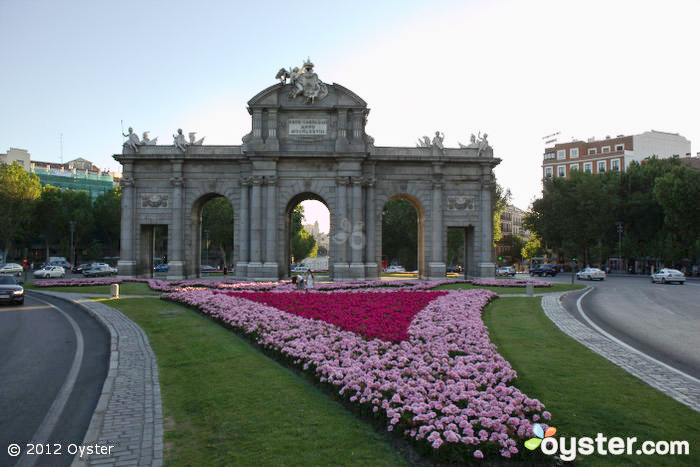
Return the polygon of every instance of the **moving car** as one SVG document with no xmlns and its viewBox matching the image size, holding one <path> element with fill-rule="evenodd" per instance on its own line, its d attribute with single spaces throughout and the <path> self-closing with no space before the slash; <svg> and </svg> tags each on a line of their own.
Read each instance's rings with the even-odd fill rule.
<svg viewBox="0 0 700 467">
<path fill-rule="evenodd" d="M 395 265 L 391 265 L 386 268 L 384 272 L 389 273 L 401 273 L 406 272 L 405 268 L 402 266 Z"/>
<path fill-rule="evenodd" d="M 208 265 L 201 265 L 200 268 L 200 272 L 214 272 L 218 270 L 212 266 Z"/>
<path fill-rule="evenodd" d="M 22 305 L 24 302 L 24 288 L 18 283 L 14 277 L 6 275 L 0 275 L 0 302 L 5 303 Z"/>
<path fill-rule="evenodd" d="M 598 268 L 592 268 L 588 267 L 576 273 L 576 278 L 580 280 L 604 280 L 606 276 L 605 272 Z"/>
<path fill-rule="evenodd" d="M 33 272 L 35 278 L 65 278 L 65 269 L 60 266 L 54 266 L 48 265 L 50 266 L 45 266 L 40 269 Z"/>
<path fill-rule="evenodd" d="M 93 265 L 92 267 L 83 271 L 83 275 L 86 277 L 92 277 L 107 276 L 116 275 L 117 269 L 111 267 L 107 265 Z"/>
<path fill-rule="evenodd" d="M 511 266 L 507 266 L 505 267 L 499 267 L 496 272 L 497 277 L 498 276 L 507 276 L 514 277 L 516 273 L 515 269 Z"/>
<path fill-rule="evenodd" d="M 558 274 L 558 270 L 556 266 L 552 264 L 539 264 L 530 269 L 530 276 L 538 276 L 542 277 L 549 276 L 553 277 Z"/>
<path fill-rule="evenodd" d="M 686 280 L 684 275 L 681 271 L 674 269 L 666 268 L 662 268 L 657 272 L 650 275 L 651 283 L 661 283 L 663 284 L 672 282 L 676 282 L 682 285 Z"/>
<path fill-rule="evenodd" d="M 14 263 L 8 263 L 0 265 L 0 274 L 9 274 L 19 276 L 21 276 L 23 272 L 23 268 L 20 264 Z"/>
</svg>

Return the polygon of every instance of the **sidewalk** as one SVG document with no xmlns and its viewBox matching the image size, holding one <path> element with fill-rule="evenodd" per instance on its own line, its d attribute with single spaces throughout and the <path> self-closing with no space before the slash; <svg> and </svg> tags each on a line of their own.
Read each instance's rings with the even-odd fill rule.
<svg viewBox="0 0 700 467">
<path fill-rule="evenodd" d="M 157 362 L 146 335 L 136 324 L 115 308 L 87 299 L 88 295 L 105 297 L 105 295 L 53 292 L 32 290 L 35 292 L 70 300 L 91 314 L 110 333 L 111 343 L 109 369 L 94 413 L 82 444 L 87 445 L 114 446 L 110 455 L 94 455 L 87 458 L 75 457 L 72 466 L 76 467 L 91 466 L 161 466 L 163 462 L 163 419 Z"/>
</svg>

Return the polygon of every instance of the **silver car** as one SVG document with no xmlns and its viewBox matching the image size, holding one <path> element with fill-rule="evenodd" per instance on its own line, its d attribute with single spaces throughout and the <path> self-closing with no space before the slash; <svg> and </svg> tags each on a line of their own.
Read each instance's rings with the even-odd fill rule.
<svg viewBox="0 0 700 467">
<path fill-rule="evenodd" d="M 676 282 L 682 285 L 686 281 L 684 274 L 678 270 L 674 269 L 666 268 L 662 268 L 657 272 L 650 275 L 651 282 L 654 283 L 663 283 L 661 284 Z"/>
<path fill-rule="evenodd" d="M 0 274 L 8 274 L 12 275 L 21 276 L 23 272 L 23 268 L 22 265 L 15 263 L 0 264 Z"/>
</svg>

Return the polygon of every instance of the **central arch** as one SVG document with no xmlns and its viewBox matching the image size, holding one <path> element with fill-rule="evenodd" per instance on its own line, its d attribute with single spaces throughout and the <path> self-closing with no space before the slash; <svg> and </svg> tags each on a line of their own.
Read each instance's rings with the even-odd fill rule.
<svg viewBox="0 0 700 467">
<path fill-rule="evenodd" d="M 225 195 L 215 192 L 212 192 L 202 195 L 193 202 L 190 212 L 188 225 L 189 251 L 188 256 L 193 259 L 187 263 L 186 274 L 190 277 L 201 277 L 202 273 L 202 266 L 209 260 L 208 266 L 216 267 L 211 262 L 212 259 L 210 246 L 205 243 L 212 241 L 211 232 L 207 232 L 207 227 L 211 228 L 211 226 L 203 226 L 203 212 L 206 205 L 210 202 L 216 199 L 224 199 L 231 206 L 232 212 L 236 212 L 233 208 L 233 204 Z M 230 219 L 231 225 L 231 229 L 229 233 L 235 246 L 235 216 Z M 223 258 L 228 270 L 232 268 L 232 258 Z M 208 258 L 203 261 L 202 254 L 202 250 L 206 250 Z M 218 258 L 215 262 L 219 265 L 221 262 Z M 228 219 L 223 219 L 223 221 L 228 221 Z"/>
<path fill-rule="evenodd" d="M 333 214 L 326 201 L 322 196 L 310 191 L 304 191 L 294 196 L 287 202 L 284 213 L 285 222 L 284 235 L 284 251 L 286 262 L 283 272 L 285 279 L 289 277 L 292 254 L 291 250 L 292 236 L 292 231 L 291 227 L 292 215 L 293 210 L 302 202 L 310 200 L 317 201 L 323 204 L 329 212 L 330 218 L 330 227 L 328 235 L 331 240 L 333 237 Z M 328 273 L 330 278 L 332 278 L 333 250 L 332 241 L 330 241 L 328 252 Z M 301 259 L 295 258 L 294 260 L 297 264 Z"/>
<path fill-rule="evenodd" d="M 425 211 L 421 202 L 414 196 L 405 193 L 401 193 L 392 196 L 385 200 L 382 209 L 382 221 L 384 216 L 384 209 L 389 202 L 393 200 L 401 200 L 405 201 L 415 209 L 416 213 L 416 249 L 416 264 L 419 278 L 423 278 L 427 277 L 426 265 L 425 248 L 426 235 L 425 232 Z M 382 231 L 378 238 L 381 238 L 381 250 L 383 254 L 385 249 L 384 240 L 384 233 L 382 227 Z M 384 222 L 380 222 L 381 227 Z"/>
</svg>

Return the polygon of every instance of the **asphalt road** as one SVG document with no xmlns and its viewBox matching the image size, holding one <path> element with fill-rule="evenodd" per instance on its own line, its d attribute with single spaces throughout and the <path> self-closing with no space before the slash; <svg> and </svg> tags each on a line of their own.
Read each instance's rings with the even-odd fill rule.
<svg viewBox="0 0 700 467">
<path fill-rule="evenodd" d="M 0 465 L 70 465 L 74 456 L 68 453 L 70 444 L 80 446 L 102 389 L 109 361 L 109 337 L 106 331 L 89 315 L 71 303 L 27 292 L 24 306 L 0 306 L 0 426 Z M 42 444 L 35 451 L 61 451 L 60 455 L 27 456 L 28 444 Z M 8 453 L 8 447 L 13 443 L 19 445 L 22 454 L 13 458 Z M 47 301 L 59 308 L 52 308 Z"/>
<path fill-rule="evenodd" d="M 687 280 L 684 285 L 670 284 L 652 284 L 647 276 L 623 276 L 609 275 L 605 281 L 575 281 L 582 284 L 591 285 L 595 288 L 581 300 L 581 306 L 584 312 L 596 325 L 632 347 L 686 374 L 700 379 L 700 280 Z M 571 299 L 563 301 L 569 312 L 576 313 L 575 300 Z M 570 275 L 559 275 L 553 280 L 557 282 L 570 283 Z"/>
</svg>

